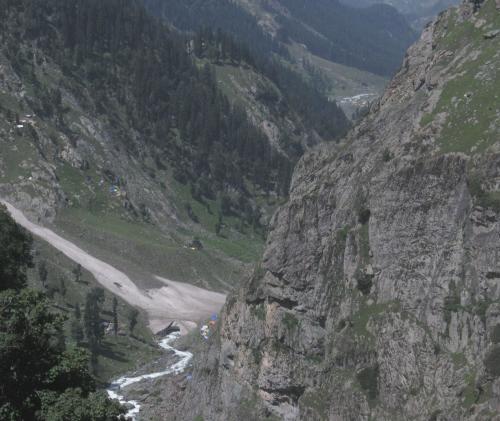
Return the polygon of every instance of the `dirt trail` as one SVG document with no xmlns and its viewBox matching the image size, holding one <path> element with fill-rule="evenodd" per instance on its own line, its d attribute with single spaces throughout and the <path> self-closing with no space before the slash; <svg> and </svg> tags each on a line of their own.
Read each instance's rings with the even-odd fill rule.
<svg viewBox="0 0 500 421">
<path fill-rule="evenodd" d="M 170 321 L 175 320 L 180 324 L 184 331 L 194 327 L 199 320 L 208 317 L 211 313 L 219 311 L 225 300 L 225 295 L 199 288 L 189 284 L 172 281 L 158 277 L 156 278 L 166 284 L 164 287 L 146 290 L 139 289 L 133 281 L 124 273 L 112 266 L 92 256 L 74 244 L 58 235 L 51 230 L 35 224 L 28 220 L 22 212 L 7 202 L 0 199 L 0 203 L 4 204 L 16 222 L 36 236 L 44 240 L 90 272 L 101 285 L 134 306 L 141 308 L 148 314 L 150 327 L 153 332 L 160 330 Z"/>
</svg>

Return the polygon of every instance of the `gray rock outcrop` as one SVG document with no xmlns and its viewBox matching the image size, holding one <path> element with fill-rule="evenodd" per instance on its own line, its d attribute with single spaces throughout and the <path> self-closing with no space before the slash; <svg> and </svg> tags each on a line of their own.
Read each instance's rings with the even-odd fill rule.
<svg viewBox="0 0 500 421">
<path fill-rule="evenodd" d="M 483 109 L 473 98 L 482 87 L 465 96 L 449 95 L 455 81 L 470 72 L 482 83 L 498 86 L 500 51 L 481 36 L 485 28 L 494 27 L 500 19 L 495 0 L 464 3 L 459 9 L 446 12 L 435 23 L 427 27 L 420 41 L 410 49 L 404 64 L 371 114 L 338 147 L 319 149 L 305 156 L 295 170 L 289 202 L 275 214 L 265 253 L 253 276 L 226 304 L 218 332 L 196 358 L 192 380 L 187 384 L 179 402 L 168 402 L 171 419 L 237 420 L 242 419 L 328 420 L 483 420 L 500 418 L 500 141 L 498 120 L 500 101 L 495 95 L 488 107 L 493 107 L 492 117 L 476 137 L 469 135 L 467 118 L 453 119 L 463 97 L 471 114 Z M 463 133 L 463 137 L 452 137 L 453 130 Z M 172 382 L 164 391 L 172 393 Z"/>
</svg>

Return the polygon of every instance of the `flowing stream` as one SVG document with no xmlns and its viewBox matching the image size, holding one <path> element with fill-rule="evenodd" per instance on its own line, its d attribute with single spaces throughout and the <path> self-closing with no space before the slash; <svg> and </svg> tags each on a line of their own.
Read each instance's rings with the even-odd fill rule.
<svg viewBox="0 0 500 421">
<path fill-rule="evenodd" d="M 176 332 L 169 335 L 159 342 L 160 347 L 169 352 L 174 352 L 176 356 L 181 359 L 163 371 L 146 374 L 134 377 L 122 377 L 114 381 L 107 390 L 108 396 L 112 399 L 117 399 L 121 404 L 133 406 L 131 407 L 125 416 L 136 421 L 136 417 L 140 411 L 141 406 L 137 401 L 133 400 L 127 401 L 122 394 L 122 389 L 132 384 L 147 380 L 154 379 L 171 374 L 180 374 L 187 368 L 193 356 L 193 353 L 180 351 L 169 345 L 181 336 L 179 332 Z"/>
</svg>

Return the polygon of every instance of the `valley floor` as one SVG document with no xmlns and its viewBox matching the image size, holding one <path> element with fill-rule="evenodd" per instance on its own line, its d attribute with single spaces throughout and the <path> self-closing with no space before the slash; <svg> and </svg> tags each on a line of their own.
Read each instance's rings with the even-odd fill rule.
<svg viewBox="0 0 500 421">
<path fill-rule="evenodd" d="M 0 200 L 7 208 L 16 222 L 22 226 L 34 235 L 42 239 L 90 272 L 101 285 L 130 304 L 144 310 L 148 316 L 150 329 L 154 332 L 161 330 L 174 319 L 184 332 L 194 327 L 198 321 L 220 310 L 225 300 L 225 295 L 197 287 L 189 284 L 172 281 L 159 277 L 154 277 L 163 284 L 160 288 L 146 289 L 140 289 L 132 279 L 121 271 L 101 260 L 94 257 L 71 242 L 63 238 L 51 230 L 29 221 L 22 212 L 7 202 Z"/>
</svg>

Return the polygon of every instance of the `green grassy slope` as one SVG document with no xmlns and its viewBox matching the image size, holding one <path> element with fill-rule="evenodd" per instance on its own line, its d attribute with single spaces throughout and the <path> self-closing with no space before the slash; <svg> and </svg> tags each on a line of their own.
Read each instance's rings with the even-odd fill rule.
<svg viewBox="0 0 500 421">
<path fill-rule="evenodd" d="M 500 123 L 500 35 L 490 38 L 488 34 L 500 29 L 500 15 L 495 9 L 495 1 L 489 1 L 479 12 L 475 22 L 468 21 L 459 24 L 456 10 L 450 12 L 443 26 L 447 30 L 440 35 L 437 48 L 447 51 L 455 51 L 470 59 L 462 61 L 452 55 L 442 60 L 444 65 L 448 65 L 457 76 L 446 83 L 437 105 L 431 114 L 424 116 L 421 124 L 426 125 L 435 120 L 438 115 L 445 117 L 438 138 L 441 152 L 461 152 L 469 154 L 483 153 L 499 139 Z"/>
</svg>

